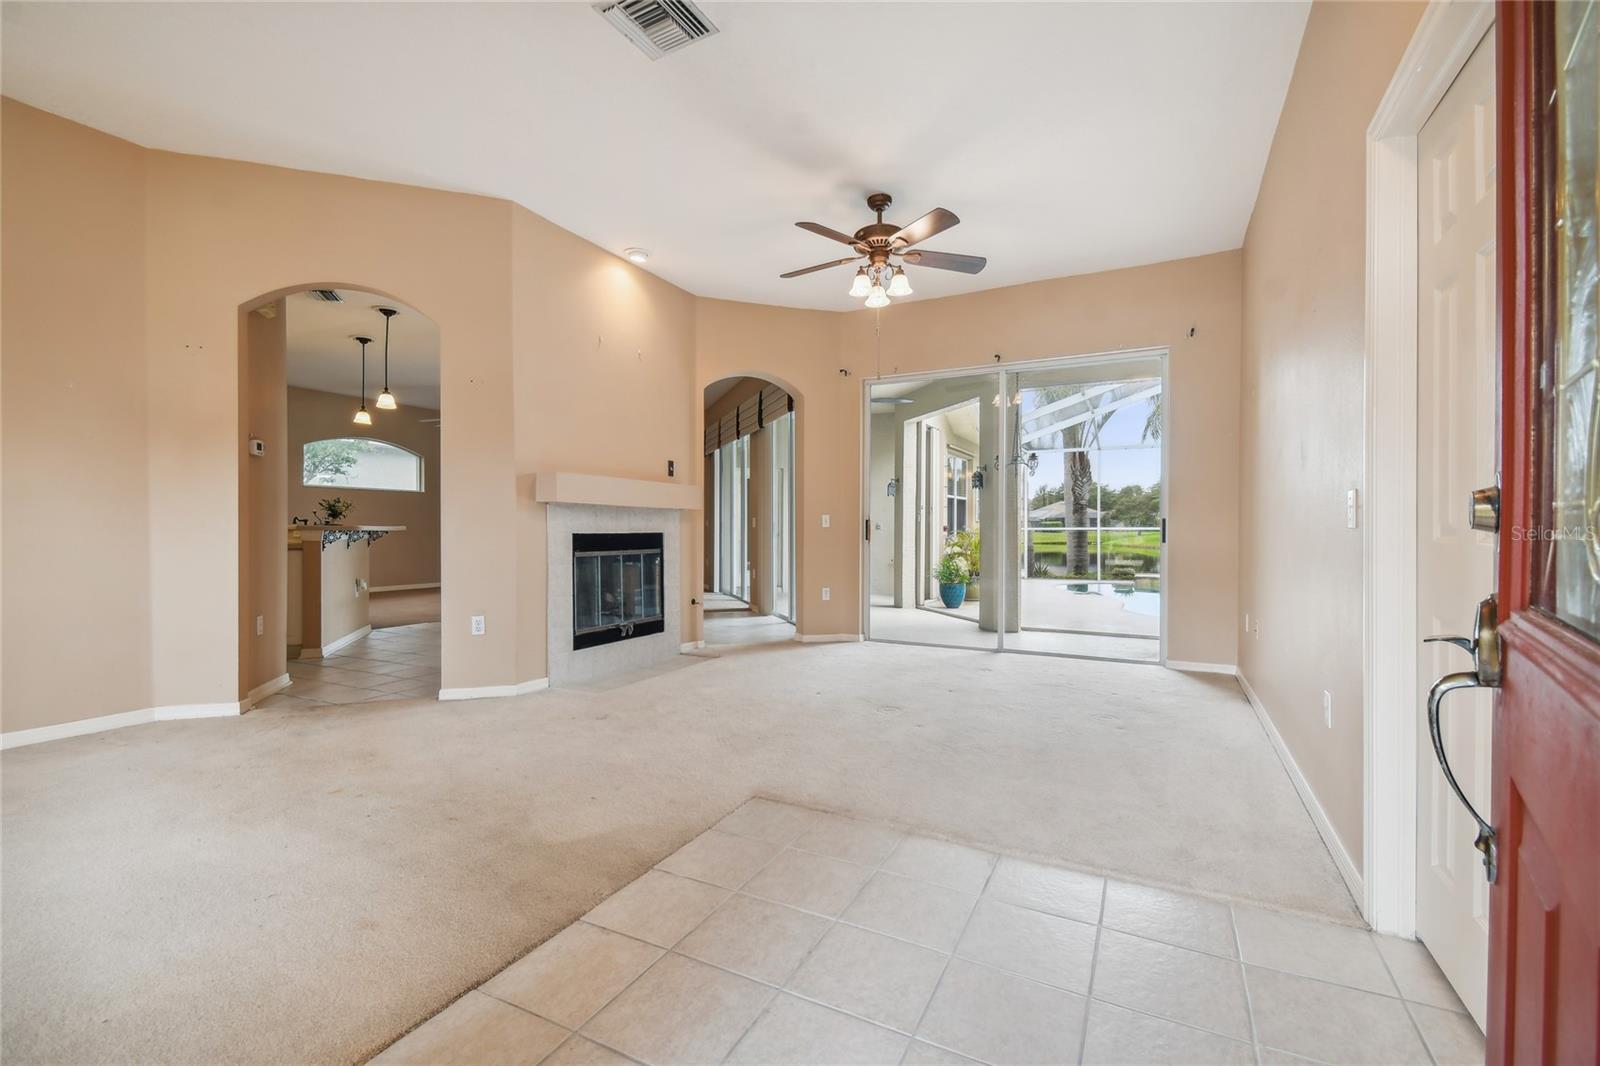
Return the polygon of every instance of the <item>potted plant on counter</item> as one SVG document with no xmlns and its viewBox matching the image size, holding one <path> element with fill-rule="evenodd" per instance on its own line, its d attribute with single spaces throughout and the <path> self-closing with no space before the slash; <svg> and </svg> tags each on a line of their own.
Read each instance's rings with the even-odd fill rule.
<svg viewBox="0 0 1600 1066">
<path fill-rule="evenodd" d="M 941 601 L 947 609 L 953 610 L 960 607 L 965 599 L 967 583 L 971 576 L 971 571 L 965 553 L 953 547 L 946 550 L 934 572 L 934 576 L 939 583 Z"/>
<path fill-rule="evenodd" d="M 320 499 L 316 515 L 324 525 L 338 525 L 353 507 L 354 504 L 339 497 Z"/>
</svg>

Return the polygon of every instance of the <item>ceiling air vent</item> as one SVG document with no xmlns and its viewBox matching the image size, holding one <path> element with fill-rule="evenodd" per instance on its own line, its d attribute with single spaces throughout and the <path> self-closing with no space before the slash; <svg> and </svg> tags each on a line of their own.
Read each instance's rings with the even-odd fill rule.
<svg viewBox="0 0 1600 1066">
<path fill-rule="evenodd" d="M 605 0 L 594 8 L 653 60 L 680 49 L 700 39 L 716 33 L 717 29 L 695 5 L 687 0 Z"/>
<path fill-rule="evenodd" d="M 314 298 L 323 302 L 336 303 L 343 303 L 342 297 L 337 291 L 329 289 L 314 289 L 308 292 Z"/>
</svg>

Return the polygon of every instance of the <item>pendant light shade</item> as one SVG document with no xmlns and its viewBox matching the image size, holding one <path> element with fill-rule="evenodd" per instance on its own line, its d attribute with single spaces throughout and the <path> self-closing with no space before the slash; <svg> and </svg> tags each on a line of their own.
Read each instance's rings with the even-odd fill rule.
<svg viewBox="0 0 1600 1066">
<path fill-rule="evenodd" d="M 360 394 L 360 405 L 353 418 L 354 425 L 372 425 L 372 419 L 365 406 L 365 358 L 366 346 L 371 342 L 371 338 L 365 337 L 356 337 L 355 339 L 360 346 L 361 357 Z"/>
<path fill-rule="evenodd" d="M 376 401 L 375 407 L 384 410 L 394 410 L 398 408 L 394 397 L 390 391 L 388 379 L 390 323 L 398 312 L 395 308 L 380 307 L 376 310 L 385 317 L 384 357 L 384 386 Z"/>
</svg>

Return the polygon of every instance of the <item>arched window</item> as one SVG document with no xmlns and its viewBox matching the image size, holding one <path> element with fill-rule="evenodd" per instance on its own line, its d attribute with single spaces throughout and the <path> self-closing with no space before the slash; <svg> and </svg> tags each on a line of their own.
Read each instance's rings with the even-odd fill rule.
<svg viewBox="0 0 1600 1066">
<path fill-rule="evenodd" d="M 302 483 L 308 486 L 333 486 L 377 490 L 422 492 L 424 487 L 422 458 L 405 448 L 385 442 L 366 438 L 336 438 L 310 442 L 304 444 Z"/>
</svg>

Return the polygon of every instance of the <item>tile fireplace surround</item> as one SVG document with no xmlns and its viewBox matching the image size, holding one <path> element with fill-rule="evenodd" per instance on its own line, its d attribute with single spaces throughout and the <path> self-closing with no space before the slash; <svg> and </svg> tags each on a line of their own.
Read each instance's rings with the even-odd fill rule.
<svg viewBox="0 0 1600 1066">
<path fill-rule="evenodd" d="M 582 684 L 653 665 L 681 653 L 680 513 L 673 509 L 549 503 L 547 516 L 548 674 L 552 686 Z M 657 532 L 662 534 L 664 632 L 603 645 L 573 650 L 573 534 L 622 532 Z"/>
</svg>

